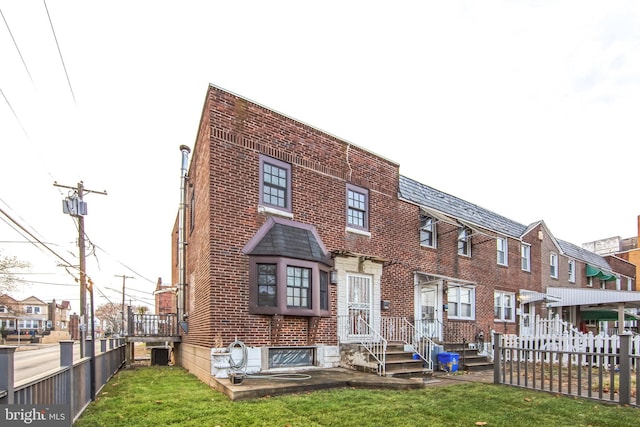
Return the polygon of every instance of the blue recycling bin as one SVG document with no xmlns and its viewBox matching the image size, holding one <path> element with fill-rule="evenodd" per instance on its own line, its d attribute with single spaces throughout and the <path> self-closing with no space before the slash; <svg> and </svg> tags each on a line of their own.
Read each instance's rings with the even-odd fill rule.
<svg viewBox="0 0 640 427">
<path fill-rule="evenodd" d="M 441 352 L 437 354 L 438 359 L 439 369 L 450 373 L 458 371 L 459 354 L 450 352 Z"/>
</svg>

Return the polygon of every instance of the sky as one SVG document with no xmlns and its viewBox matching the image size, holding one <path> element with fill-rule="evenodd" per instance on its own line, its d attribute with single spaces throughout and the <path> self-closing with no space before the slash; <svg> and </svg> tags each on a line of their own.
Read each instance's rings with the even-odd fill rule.
<svg viewBox="0 0 640 427">
<path fill-rule="evenodd" d="M 78 275 L 58 264 L 78 265 L 77 226 L 73 219 L 62 212 L 62 201 L 70 192 L 80 181 L 91 193 L 86 194 L 87 273 L 96 285 L 96 304 L 121 302 L 124 275 L 126 304 L 152 305 L 156 280 L 171 284 L 171 232 L 179 207 L 181 144 L 193 147 L 208 85 L 213 84 L 399 163 L 401 174 L 524 224 L 543 220 L 556 237 L 577 244 L 615 236 L 636 237 L 640 202 L 637 184 L 640 121 L 640 1 L 496 1 L 286 1 L 0 0 L 0 210 L 0 256 L 16 256 L 32 265 L 19 276 L 26 281 L 14 297 L 67 300 L 79 311 Z M 32 244 L 33 236 L 47 245 Z"/>
</svg>

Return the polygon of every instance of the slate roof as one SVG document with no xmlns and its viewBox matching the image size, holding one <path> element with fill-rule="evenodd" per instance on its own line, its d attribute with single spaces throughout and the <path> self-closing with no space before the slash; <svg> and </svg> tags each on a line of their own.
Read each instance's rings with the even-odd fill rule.
<svg viewBox="0 0 640 427">
<path fill-rule="evenodd" d="M 273 223 L 270 228 L 247 255 L 262 256 L 273 256 L 286 257 L 324 263 L 327 265 L 332 265 L 332 261 L 329 255 L 323 251 L 323 247 L 312 231 L 307 229 L 290 225 L 278 223 Z"/>
<path fill-rule="evenodd" d="M 560 239 L 556 239 L 562 250 L 567 256 L 583 261 L 591 265 L 611 272 L 612 270 L 607 261 L 601 256 L 597 254 L 568 242 L 564 241 Z"/>
<path fill-rule="evenodd" d="M 471 223 L 488 230 L 496 232 L 505 236 L 520 239 L 528 231 L 528 226 L 519 223 L 474 204 L 420 183 L 407 177 L 400 175 L 399 186 L 399 198 L 416 204 L 428 210 L 430 208 L 453 218 Z M 609 264 L 602 256 L 560 239 L 556 239 L 563 253 L 570 257 L 600 268 L 611 271 Z"/>
<path fill-rule="evenodd" d="M 399 196 L 403 199 L 426 208 L 432 208 L 451 217 L 467 221 L 483 228 L 489 230 L 514 238 L 521 238 L 527 228 L 527 226 L 511 220 L 486 209 L 408 178 L 401 175 L 399 182 Z"/>
</svg>

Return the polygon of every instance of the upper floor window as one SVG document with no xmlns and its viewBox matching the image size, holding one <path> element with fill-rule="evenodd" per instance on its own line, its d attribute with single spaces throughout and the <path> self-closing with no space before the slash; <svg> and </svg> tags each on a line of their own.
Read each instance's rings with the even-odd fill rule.
<svg viewBox="0 0 640 427">
<path fill-rule="evenodd" d="M 508 292 L 503 292 L 495 291 L 494 294 L 494 319 L 501 321 L 515 321 L 515 294 Z"/>
<path fill-rule="evenodd" d="M 508 266 L 508 247 L 507 238 L 496 238 L 497 246 L 497 263 L 500 265 Z"/>
<path fill-rule="evenodd" d="M 448 290 L 447 294 L 448 298 L 448 319 L 475 319 L 475 288 L 450 283 L 448 286 Z"/>
<path fill-rule="evenodd" d="M 40 314 L 41 310 L 42 309 L 38 306 L 26 306 L 25 311 L 28 314 Z"/>
<path fill-rule="evenodd" d="M 558 255 L 555 253 L 550 253 L 550 277 L 554 278 L 558 278 Z"/>
<path fill-rule="evenodd" d="M 291 201 L 291 165 L 287 163 L 271 158 L 264 156 L 260 156 L 260 203 L 265 206 L 288 212 L 292 212 Z"/>
<path fill-rule="evenodd" d="M 587 285 L 585 286 L 589 287 L 593 287 L 593 276 L 589 276 L 588 278 L 587 276 Z"/>
<path fill-rule="evenodd" d="M 621 277 L 617 276 L 616 279 L 616 290 L 621 290 Z"/>
<path fill-rule="evenodd" d="M 369 227 L 368 223 L 369 221 L 369 211 L 368 190 L 349 184 L 347 184 L 347 227 L 364 231 L 368 231 Z"/>
<path fill-rule="evenodd" d="M 471 256 L 471 230 L 466 227 L 461 227 L 458 232 L 458 238 L 457 242 L 458 248 L 458 254 L 460 255 Z"/>
<path fill-rule="evenodd" d="M 633 283 L 633 279 L 629 278 L 627 278 L 627 290 L 629 291 L 633 291 L 634 289 Z"/>
<path fill-rule="evenodd" d="M 531 249 L 530 245 L 523 243 L 521 245 L 521 269 L 524 271 L 530 271 L 531 259 Z"/>
<path fill-rule="evenodd" d="M 8 311 L 7 307 L 3 305 L 0 305 L 0 313 L 7 313 Z"/>
<path fill-rule="evenodd" d="M 425 215 L 421 215 L 420 222 L 420 244 L 424 246 L 432 247 L 436 247 L 436 234 L 435 229 L 436 225 L 433 218 Z"/>
<path fill-rule="evenodd" d="M 575 272 L 575 260 L 568 260 L 568 278 L 569 282 L 574 283 L 575 283 L 576 279 Z"/>
</svg>

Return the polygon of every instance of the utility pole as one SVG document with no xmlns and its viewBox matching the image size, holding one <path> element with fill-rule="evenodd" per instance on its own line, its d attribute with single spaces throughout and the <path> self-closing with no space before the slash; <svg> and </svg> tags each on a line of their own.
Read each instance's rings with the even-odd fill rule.
<svg viewBox="0 0 640 427">
<path fill-rule="evenodd" d="M 78 241 L 79 248 L 80 288 L 80 315 L 81 321 L 86 321 L 86 300 L 87 284 L 85 246 L 84 217 L 87 213 L 87 206 L 83 199 L 84 194 L 95 193 L 107 195 L 106 191 L 98 191 L 86 189 L 81 180 L 76 187 L 66 186 L 54 182 L 54 186 L 68 189 L 74 192 L 63 201 L 63 213 L 67 214 L 78 219 L 78 230 L 79 234 Z M 93 297 L 93 284 L 90 280 L 91 314 L 91 321 L 90 326 L 92 340 L 89 348 L 91 388 L 91 399 L 95 399 L 95 331 Z M 84 357 L 85 335 L 81 334 L 80 352 L 82 357 Z"/>
<path fill-rule="evenodd" d="M 107 191 L 98 191 L 86 189 L 81 181 L 74 187 L 59 184 L 55 181 L 53 185 L 57 187 L 69 189 L 75 192 L 71 195 L 63 200 L 63 213 L 68 214 L 78 219 L 78 233 L 80 281 L 80 313 L 81 319 L 84 315 L 86 321 L 86 296 L 87 286 L 85 246 L 84 217 L 87 213 L 87 205 L 83 200 L 84 194 L 93 193 L 107 195 Z"/>
<path fill-rule="evenodd" d="M 125 314 L 125 282 L 127 278 L 132 279 L 134 279 L 134 277 L 123 275 L 115 275 L 115 277 L 122 277 L 122 307 L 121 315 L 122 313 L 121 321 L 121 325 L 120 336 L 124 336 Z"/>
</svg>

